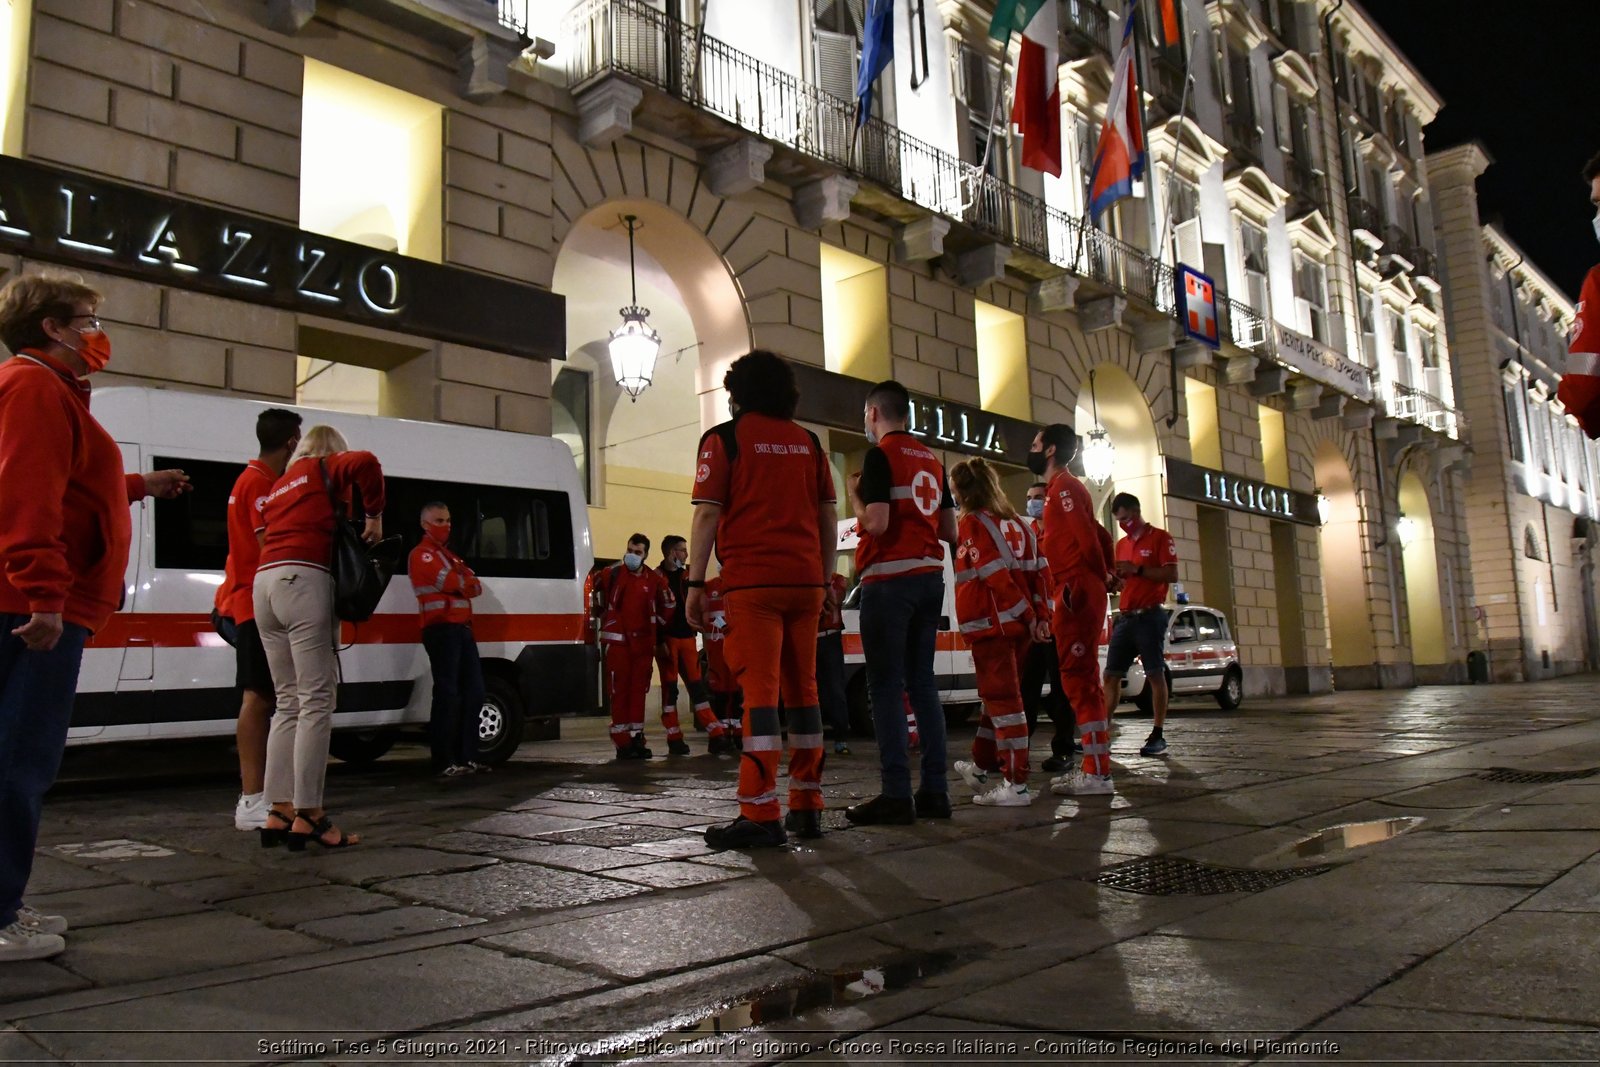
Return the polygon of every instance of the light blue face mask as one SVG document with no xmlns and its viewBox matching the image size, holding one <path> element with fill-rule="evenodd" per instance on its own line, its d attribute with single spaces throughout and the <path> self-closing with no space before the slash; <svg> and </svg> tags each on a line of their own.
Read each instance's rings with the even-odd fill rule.
<svg viewBox="0 0 1600 1067">
<path fill-rule="evenodd" d="M 1029 516 L 1034 519 L 1041 519 L 1044 511 L 1044 500 L 1041 498 L 1032 498 L 1026 501 L 1026 511 Z"/>
<path fill-rule="evenodd" d="M 639 555 L 635 553 L 626 553 L 623 558 L 623 563 L 630 572 L 637 572 L 643 564 L 643 558 Z"/>
</svg>

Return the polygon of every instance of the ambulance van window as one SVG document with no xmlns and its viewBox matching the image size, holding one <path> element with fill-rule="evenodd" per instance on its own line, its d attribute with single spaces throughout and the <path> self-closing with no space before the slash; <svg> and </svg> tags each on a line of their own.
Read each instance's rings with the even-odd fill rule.
<svg viewBox="0 0 1600 1067">
<path fill-rule="evenodd" d="M 156 568 L 223 571 L 227 555 L 227 502 L 232 486 L 244 468 L 244 464 L 201 460 L 170 456 L 154 456 L 150 470 L 182 469 L 190 475 L 195 489 L 176 500 L 154 500 L 154 560 Z"/>
</svg>

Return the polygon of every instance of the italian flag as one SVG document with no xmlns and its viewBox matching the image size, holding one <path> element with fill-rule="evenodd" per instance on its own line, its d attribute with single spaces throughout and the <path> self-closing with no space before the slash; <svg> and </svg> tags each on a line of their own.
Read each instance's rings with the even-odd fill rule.
<svg viewBox="0 0 1600 1067">
<path fill-rule="evenodd" d="M 1024 166 L 1059 177 L 1062 167 L 1057 4 L 1054 0 L 999 0 L 989 30 L 990 38 L 1007 43 L 1013 30 L 1021 30 L 1022 38 L 1013 91 L 1012 123 L 1021 135 L 1023 144 L 1022 161 Z"/>
</svg>

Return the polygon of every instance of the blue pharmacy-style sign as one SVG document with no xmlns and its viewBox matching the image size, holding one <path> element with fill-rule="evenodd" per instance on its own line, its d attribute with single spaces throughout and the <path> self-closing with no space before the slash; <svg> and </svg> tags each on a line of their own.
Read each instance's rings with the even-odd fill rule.
<svg viewBox="0 0 1600 1067">
<path fill-rule="evenodd" d="M 1211 278 L 1195 269 L 1180 263 L 1175 274 L 1176 282 L 1176 307 L 1185 335 L 1214 349 L 1220 348 L 1220 333 L 1215 286 Z"/>
</svg>

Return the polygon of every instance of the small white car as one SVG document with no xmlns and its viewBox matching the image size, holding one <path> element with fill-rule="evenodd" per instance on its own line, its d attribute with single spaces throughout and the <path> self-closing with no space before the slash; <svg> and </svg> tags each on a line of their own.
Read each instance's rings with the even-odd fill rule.
<svg viewBox="0 0 1600 1067">
<path fill-rule="evenodd" d="M 1233 710 L 1241 705 L 1243 697 L 1243 682 L 1237 647 L 1225 615 L 1218 609 L 1193 604 L 1170 608 L 1166 640 L 1165 665 L 1172 696 L 1211 695 L 1224 710 Z M 1124 682 L 1124 698 L 1146 713 L 1151 710 L 1150 696 L 1142 663 L 1135 659 Z M 1102 666 L 1105 661 L 1107 648 L 1103 642 L 1100 651 Z M 1108 641 L 1112 622 L 1108 621 L 1106 636 Z"/>
</svg>

